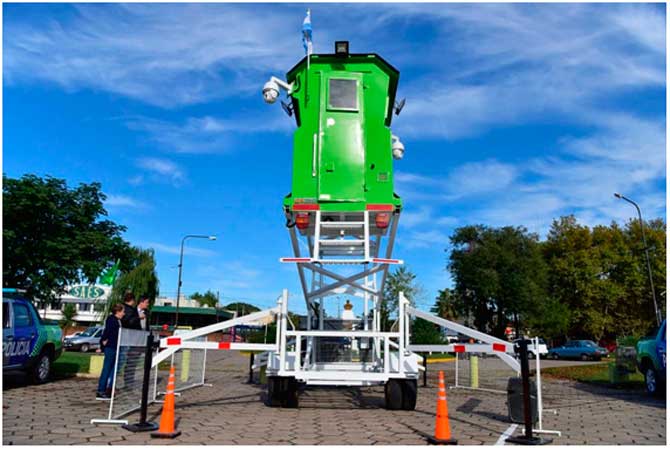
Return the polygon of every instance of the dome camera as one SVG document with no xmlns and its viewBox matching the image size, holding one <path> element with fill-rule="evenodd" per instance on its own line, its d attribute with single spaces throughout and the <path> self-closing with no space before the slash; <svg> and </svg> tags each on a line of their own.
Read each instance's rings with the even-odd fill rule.
<svg viewBox="0 0 670 449">
<path fill-rule="evenodd" d="M 277 99 L 279 95 L 279 87 L 277 83 L 273 81 L 269 81 L 264 85 L 263 92 L 263 97 L 265 102 L 269 104 L 273 104 Z"/>
<path fill-rule="evenodd" d="M 404 145 L 397 136 L 392 136 L 392 154 L 394 159 L 398 160 L 402 159 L 404 155 L 405 149 Z"/>
</svg>

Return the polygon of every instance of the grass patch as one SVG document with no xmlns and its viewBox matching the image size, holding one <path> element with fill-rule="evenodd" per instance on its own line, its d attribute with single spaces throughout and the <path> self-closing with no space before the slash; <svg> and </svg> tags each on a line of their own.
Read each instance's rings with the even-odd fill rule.
<svg viewBox="0 0 670 449">
<path fill-rule="evenodd" d="M 586 365 L 581 365 L 562 367 L 556 367 L 546 368 L 542 370 L 542 376 L 550 378 L 571 380 L 580 382 L 604 385 L 614 385 L 610 383 L 608 362 Z M 644 387 L 644 378 L 641 373 L 637 372 L 628 376 L 628 380 L 617 383 L 616 386 L 620 386 L 633 388 Z"/>
<path fill-rule="evenodd" d="M 63 352 L 61 356 L 53 363 L 53 373 L 58 377 L 69 377 L 79 373 L 88 373 L 89 370 L 90 360 L 92 353 L 68 352 Z"/>
</svg>

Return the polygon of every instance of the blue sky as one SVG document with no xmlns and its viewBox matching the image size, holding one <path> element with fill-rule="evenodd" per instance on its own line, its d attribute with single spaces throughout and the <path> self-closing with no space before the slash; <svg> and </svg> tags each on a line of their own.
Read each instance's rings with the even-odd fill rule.
<svg viewBox="0 0 670 449">
<path fill-rule="evenodd" d="M 646 217 L 665 217 L 665 80 L 665 9 L 660 4 L 89 4 L 3 4 L 3 172 L 13 178 L 29 173 L 65 178 L 69 184 L 98 181 L 104 186 L 110 218 L 129 227 L 124 237 L 135 245 L 155 248 L 162 294 L 176 293 L 179 244 L 183 234 L 217 234 L 218 241 L 189 240 L 185 254 L 183 290 L 187 293 L 212 289 L 225 299 L 242 298 L 262 307 L 272 306 L 283 287 L 301 296 L 295 266 L 279 264 L 279 257 L 292 255 L 280 203 L 290 189 L 293 121 L 277 106 L 263 104 L 260 88 L 271 75 L 282 76 L 304 55 L 299 32 L 306 7 L 312 7 L 314 53 L 332 53 L 334 40 L 349 40 L 352 53 L 377 52 L 401 71 L 399 98 L 407 97 L 407 105 L 391 127 L 407 146 L 404 160 L 396 162 L 396 190 L 405 202 L 395 253 L 415 272 L 425 292 L 418 305 L 429 308 L 438 290 L 451 285 L 446 266 L 448 239 L 456 227 L 471 224 L 522 225 L 544 237 L 553 219 L 570 213 L 589 226 L 627 221 L 636 211 L 611 195 L 618 190 L 637 201 Z"/>
</svg>

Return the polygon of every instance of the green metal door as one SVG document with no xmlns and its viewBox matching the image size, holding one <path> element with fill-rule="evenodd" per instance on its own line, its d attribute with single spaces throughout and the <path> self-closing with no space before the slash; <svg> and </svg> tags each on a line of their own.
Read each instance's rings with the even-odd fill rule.
<svg viewBox="0 0 670 449">
<path fill-rule="evenodd" d="M 319 121 L 319 168 L 318 189 L 319 201 L 348 202 L 359 202 L 365 199 L 365 154 L 363 128 L 363 105 L 362 80 L 360 74 L 347 72 L 327 72 L 322 79 L 321 94 L 327 100 L 322 102 Z"/>
</svg>

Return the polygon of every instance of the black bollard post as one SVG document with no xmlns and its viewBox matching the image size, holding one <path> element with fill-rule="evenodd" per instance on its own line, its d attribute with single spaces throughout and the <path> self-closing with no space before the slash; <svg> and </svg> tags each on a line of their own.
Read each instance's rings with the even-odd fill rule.
<svg viewBox="0 0 670 449">
<path fill-rule="evenodd" d="M 249 365 L 249 367 L 248 384 L 252 384 L 253 382 L 253 368 L 254 358 L 254 354 L 252 351 L 250 354 Z"/>
<path fill-rule="evenodd" d="M 423 387 L 427 387 L 427 371 L 428 366 L 427 361 L 427 356 L 424 352 L 423 357 L 423 363 L 424 367 L 423 378 Z"/>
<path fill-rule="evenodd" d="M 525 434 L 517 437 L 513 436 L 506 439 L 507 442 L 523 445 L 541 445 L 551 443 L 552 439 L 548 438 L 534 437 L 532 433 L 531 401 L 530 394 L 530 375 L 528 355 L 527 342 L 523 337 L 518 343 L 520 351 L 520 359 L 522 379 L 523 393 L 524 420 Z"/>
<path fill-rule="evenodd" d="M 154 338 L 151 332 L 147 337 L 147 341 L 145 353 L 144 368 L 140 413 L 140 419 L 138 423 L 134 424 L 126 424 L 121 427 L 132 432 L 153 431 L 158 430 L 158 425 L 154 422 L 147 422 L 148 397 L 152 358 L 154 346 Z"/>
</svg>

